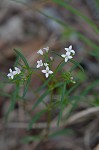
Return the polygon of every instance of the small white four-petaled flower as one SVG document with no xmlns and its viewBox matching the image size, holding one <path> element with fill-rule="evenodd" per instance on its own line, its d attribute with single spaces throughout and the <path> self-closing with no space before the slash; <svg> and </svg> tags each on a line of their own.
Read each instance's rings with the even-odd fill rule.
<svg viewBox="0 0 99 150">
<path fill-rule="evenodd" d="M 9 79 L 13 79 L 16 74 L 20 74 L 21 72 L 19 68 L 15 67 L 15 71 L 12 71 L 11 67 L 9 70 L 10 74 L 9 72 L 8 75 L 7 75 Z"/>
<path fill-rule="evenodd" d="M 11 67 L 9 70 L 10 74 L 9 72 L 7 76 L 9 76 L 7 77 L 13 79 L 15 74 L 16 74 L 16 71 L 12 71 Z"/>
<path fill-rule="evenodd" d="M 48 45 L 47 47 L 43 48 L 48 54 L 49 49 Z"/>
<path fill-rule="evenodd" d="M 51 74 L 54 72 L 50 70 L 49 71 L 49 67 L 47 65 L 46 70 L 42 70 L 43 74 L 44 72 L 47 79 L 50 73 Z"/>
<path fill-rule="evenodd" d="M 48 63 L 44 63 L 44 66 L 47 67 L 48 65 Z"/>
<path fill-rule="evenodd" d="M 50 60 L 53 61 L 53 57 L 51 55 Z"/>
<path fill-rule="evenodd" d="M 70 45 L 69 48 L 65 48 L 66 51 L 71 54 L 71 52 L 74 56 L 75 52 L 72 48 L 72 45 Z"/>
<path fill-rule="evenodd" d="M 64 54 L 60 55 L 64 58 L 65 58 L 65 62 L 67 62 L 69 58 L 70 60 L 72 57 L 68 51 L 66 54 Z"/>
<path fill-rule="evenodd" d="M 20 74 L 21 72 L 19 68 L 15 67 L 15 74 Z"/>
<path fill-rule="evenodd" d="M 37 53 L 41 55 L 43 55 L 43 52 L 41 48 Z"/>
<path fill-rule="evenodd" d="M 43 52 L 44 49 L 48 54 L 49 48 L 48 46 L 44 48 L 43 49 L 43 50 L 41 48 L 37 53 L 41 55 L 43 55 L 45 53 Z"/>
<path fill-rule="evenodd" d="M 37 68 L 41 67 L 42 65 L 43 67 L 43 63 L 41 59 L 40 61 L 37 61 L 38 65 L 37 63 Z"/>
</svg>

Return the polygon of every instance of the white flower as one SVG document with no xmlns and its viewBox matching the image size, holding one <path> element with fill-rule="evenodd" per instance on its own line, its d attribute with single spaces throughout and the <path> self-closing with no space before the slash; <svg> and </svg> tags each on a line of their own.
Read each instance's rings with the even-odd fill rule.
<svg viewBox="0 0 99 150">
<path fill-rule="evenodd" d="M 72 81 L 73 84 L 77 83 L 75 82 L 77 81 Z"/>
<path fill-rule="evenodd" d="M 37 64 L 37 68 L 41 67 L 42 66 L 43 66 L 42 60 L 36 62 L 39 64 Z"/>
<path fill-rule="evenodd" d="M 47 67 L 48 65 L 48 63 L 44 63 L 44 66 Z"/>
<path fill-rule="evenodd" d="M 71 52 L 74 56 L 75 52 L 72 48 L 72 45 L 70 45 L 69 48 L 65 48 L 65 50 L 71 54 Z"/>
<path fill-rule="evenodd" d="M 42 51 L 42 49 L 40 49 L 37 53 L 41 55 L 43 55 L 43 50 L 44 50 L 45 50 L 48 54 L 49 48 L 50 47 L 45 47 L 45 49 L 44 47 Z"/>
<path fill-rule="evenodd" d="M 7 77 L 13 79 L 14 77 L 15 74 L 16 76 L 16 71 L 12 71 L 11 67 L 9 70 L 10 74 L 9 72 L 7 76 L 9 76 Z"/>
<path fill-rule="evenodd" d="M 68 52 L 65 54 L 60 55 L 64 58 L 65 58 L 65 62 L 69 61 L 67 60 L 70 59 L 73 57 L 69 55 L 71 54 Z"/>
<path fill-rule="evenodd" d="M 45 47 L 47 48 L 43 48 L 48 54 L 49 48 L 49 47 Z"/>
<path fill-rule="evenodd" d="M 41 55 L 43 55 L 43 52 L 41 48 L 37 53 Z"/>
<path fill-rule="evenodd" d="M 50 60 L 53 61 L 53 57 L 50 57 Z"/>
<path fill-rule="evenodd" d="M 42 70 L 43 74 L 44 72 L 47 79 L 50 73 L 51 74 L 54 72 L 50 70 L 49 71 L 49 67 L 47 65 L 46 70 Z"/>
<path fill-rule="evenodd" d="M 21 72 L 21 70 L 19 68 L 15 67 L 13 68 L 15 68 L 15 72 L 16 74 L 20 74 Z"/>
<path fill-rule="evenodd" d="M 72 80 L 75 78 L 71 77 L 69 78 Z"/>
<path fill-rule="evenodd" d="M 72 83 L 75 84 L 77 82 L 73 79 L 75 78 L 71 76 L 70 78 Z"/>
</svg>

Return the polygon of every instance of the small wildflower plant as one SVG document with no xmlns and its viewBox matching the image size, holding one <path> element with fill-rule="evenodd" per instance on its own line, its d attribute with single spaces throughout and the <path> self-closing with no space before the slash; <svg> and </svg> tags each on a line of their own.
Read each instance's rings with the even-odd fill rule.
<svg viewBox="0 0 99 150">
<path fill-rule="evenodd" d="M 8 74 L 6 76 L 8 82 L 15 85 L 15 88 L 13 92 L 11 100 L 11 104 L 6 114 L 6 118 L 8 118 L 9 113 L 13 110 L 17 100 L 19 99 L 23 100 L 24 106 L 25 104 L 25 97 L 29 87 L 31 80 L 32 75 L 38 70 L 39 70 L 38 79 L 40 75 L 43 82 L 43 84 L 37 89 L 36 89 L 35 93 L 38 93 L 39 96 L 38 97 L 36 101 L 33 105 L 31 110 L 29 111 L 33 111 L 40 103 L 44 103 L 45 105 L 45 109 L 37 113 L 31 120 L 29 124 L 29 129 L 31 129 L 34 122 L 38 120 L 43 114 L 47 112 L 48 114 L 48 119 L 49 117 L 47 124 L 48 128 L 50 127 L 51 119 L 51 113 L 54 107 L 55 109 L 57 108 L 59 109 L 58 116 L 57 124 L 58 126 L 62 118 L 62 114 L 67 103 L 67 98 L 72 90 L 72 86 L 73 88 L 74 89 L 77 85 L 76 86 L 77 82 L 76 83 L 77 78 L 73 77 L 73 73 L 72 73 L 75 68 L 78 67 L 83 71 L 83 69 L 80 65 L 79 63 L 74 60 L 75 51 L 72 49 L 72 45 L 71 44 L 68 48 L 64 48 L 63 53 L 63 54 L 56 53 L 55 51 L 49 49 L 51 48 L 47 47 L 46 47 L 37 51 L 38 56 L 40 57 L 39 59 L 33 67 L 30 67 L 29 64 L 23 54 L 19 51 L 15 49 L 14 50 L 18 57 L 17 62 L 14 66 L 14 67 L 13 71 L 10 67 Z M 69 62 L 73 64 L 73 65 L 67 72 L 64 68 L 64 66 Z M 59 61 L 61 62 L 57 63 L 56 69 L 54 66 L 54 61 L 56 57 L 60 57 Z M 56 91 L 56 95 L 60 95 L 58 99 L 59 100 L 54 101 L 54 91 Z M 45 97 L 49 94 L 50 95 L 50 99 L 48 101 L 50 102 L 44 102 Z M 44 93 L 41 94 L 43 95 L 39 95 L 39 93 L 42 89 L 46 89 Z M 20 96 L 20 88 L 22 88 L 23 86 L 23 92 Z M 71 88 L 69 89 L 67 88 L 68 86 L 69 84 Z M 21 64 L 19 60 L 21 60 L 22 63 Z"/>
</svg>

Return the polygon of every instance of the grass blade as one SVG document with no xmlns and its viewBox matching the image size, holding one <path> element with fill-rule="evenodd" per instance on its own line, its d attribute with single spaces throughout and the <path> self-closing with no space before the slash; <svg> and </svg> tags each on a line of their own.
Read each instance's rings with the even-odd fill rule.
<svg viewBox="0 0 99 150">
<path fill-rule="evenodd" d="M 33 123 L 35 123 L 47 110 L 48 109 L 43 109 L 45 110 L 42 110 L 39 112 L 34 116 L 33 117 L 30 122 L 29 125 L 28 129 L 30 129 L 28 130 L 32 129 Z"/>
<path fill-rule="evenodd" d="M 70 129 L 63 129 L 59 130 L 49 135 L 49 138 L 57 137 L 63 135 L 69 135 L 73 133 L 74 132 Z"/>
<path fill-rule="evenodd" d="M 17 84 L 14 92 L 12 96 L 12 99 L 11 100 L 10 105 L 5 115 L 5 120 L 6 122 L 10 113 L 14 108 L 17 98 L 19 90 L 19 84 L 18 86 Z"/>
<path fill-rule="evenodd" d="M 95 81 L 88 86 L 81 94 L 81 96 L 86 96 L 90 91 L 91 90 L 96 86 L 99 85 L 99 80 L 97 80 Z"/>
<path fill-rule="evenodd" d="M 23 138 L 21 142 L 26 144 L 27 143 L 39 140 L 40 140 L 44 137 L 37 135 L 33 136 L 28 136 L 24 138 Z"/>
<path fill-rule="evenodd" d="M 26 84 L 24 85 L 24 89 L 22 98 L 24 99 L 25 96 L 28 90 L 30 83 L 31 79 L 31 75 L 30 75 L 27 80 Z"/>
<path fill-rule="evenodd" d="M 26 59 L 23 54 L 19 51 L 15 49 L 14 50 L 19 57 L 21 58 L 25 65 L 27 69 L 29 69 L 29 65 Z"/>
<path fill-rule="evenodd" d="M 32 109 L 33 110 L 43 101 L 45 97 L 49 94 L 50 90 L 46 90 L 40 97 L 33 106 Z"/>
<path fill-rule="evenodd" d="M 51 0 L 54 2 L 65 8 L 77 16 L 78 16 L 85 20 L 96 32 L 97 33 L 99 33 L 98 27 L 96 25 L 93 21 L 84 15 L 79 11 L 66 3 L 66 2 L 59 0 Z"/>
<path fill-rule="evenodd" d="M 62 93 L 61 97 L 60 108 L 60 112 L 58 117 L 58 121 L 57 125 L 59 126 L 59 122 L 60 122 L 62 116 L 63 106 L 63 101 L 65 96 L 66 88 L 66 83 L 67 85 L 66 81 L 65 84 L 64 84 Z"/>
<path fill-rule="evenodd" d="M 84 71 L 84 70 L 82 66 L 77 62 L 74 60 L 72 59 L 68 61 L 73 62 L 71 63 L 76 64 L 74 65 L 80 68 L 83 73 Z"/>
</svg>

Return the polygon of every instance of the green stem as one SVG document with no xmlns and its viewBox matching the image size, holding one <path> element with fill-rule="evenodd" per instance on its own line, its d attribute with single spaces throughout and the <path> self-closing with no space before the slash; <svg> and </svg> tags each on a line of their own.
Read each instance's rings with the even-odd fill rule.
<svg viewBox="0 0 99 150">
<path fill-rule="evenodd" d="M 51 115 L 52 113 L 51 114 L 52 110 L 53 96 L 53 91 L 51 91 L 51 96 L 50 103 L 48 105 L 48 109 L 47 114 L 48 112 L 47 121 L 47 126 L 46 131 L 45 140 L 48 139 L 50 129 L 51 119 L 52 119 Z"/>
<path fill-rule="evenodd" d="M 56 74 L 60 66 L 64 61 L 63 59 L 58 65 L 54 73 L 55 74 Z"/>
</svg>

